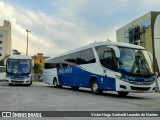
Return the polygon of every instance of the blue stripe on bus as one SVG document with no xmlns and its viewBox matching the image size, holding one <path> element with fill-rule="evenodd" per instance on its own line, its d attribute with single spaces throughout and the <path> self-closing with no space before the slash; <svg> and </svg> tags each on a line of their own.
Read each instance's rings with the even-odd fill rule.
<svg viewBox="0 0 160 120">
<path fill-rule="evenodd" d="M 6 74 L 6 76 L 13 78 L 22 78 L 29 77 L 29 74 L 25 75 L 14 75 Z"/>
<path fill-rule="evenodd" d="M 57 70 L 59 83 L 62 85 L 71 86 L 81 87 L 85 87 L 88 88 L 89 86 L 89 81 L 91 77 L 95 77 L 98 81 L 99 89 L 104 90 L 110 90 L 115 91 L 116 89 L 116 87 L 115 78 L 106 77 L 92 73 L 85 70 L 77 66 L 65 66 L 67 67 L 57 68 Z"/>
<path fill-rule="evenodd" d="M 143 78 L 137 77 L 134 76 L 134 77 L 128 75 L 122 74 L 121 73 L 121 77 L 131 81 L 142 82 L 150 82 L 156 80 L 156 77 L 155 76 L 147 78 Z"/>
</svg>

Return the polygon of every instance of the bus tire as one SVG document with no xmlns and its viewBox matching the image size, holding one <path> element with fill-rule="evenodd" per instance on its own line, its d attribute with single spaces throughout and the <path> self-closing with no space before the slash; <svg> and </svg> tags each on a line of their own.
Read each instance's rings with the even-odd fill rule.
<svg viewBox="0 0 160 120">
<path fill-rule="evenodd" d="M 78 90 L 80 88 L 78 87 L 72 86 L 71 89 L 74 90 Z"/>
<path fill-rule="evenodd" d="M 30 83 L 31 86 L 32 82 L 32 80 Z"/>
<path fill-rule="evenodd" d="M 130 92 L 123 92 L 119 91 L 118 94 L 123 97 L 128 96 L 126 95 Z"/>
<path fill-rule="evenodd" d="M 13 86 L 13 84 L 11 83 L 9 83 L 9 86 Z"/>
<path fill-rule="evenodd" d="M 92 93 L 97 95 L 102 93 L 102 89 L 101 91 L 98 87 L 98 83 L 97 80 L 93 80 L 91 83 L 91 89 Z"/>
<path fill-rule="evenodd" d="M 58 83 L 57 78 L 54 78 L 53 81 L 53 86 L 56 88 L 61 88 L 62 86 L 63 85 L 58 85 Z"/>
<path fill-rule="evenodd" d="M 26 86 L 31 86 L 31 84 L 26 84 Z"/>
</svg>

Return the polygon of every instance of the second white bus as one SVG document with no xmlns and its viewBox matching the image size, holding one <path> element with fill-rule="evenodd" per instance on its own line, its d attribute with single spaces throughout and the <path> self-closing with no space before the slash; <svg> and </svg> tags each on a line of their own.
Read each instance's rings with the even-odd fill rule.
<svg viewBox="0 0 160 120">
<path fill-rule="evenodd" d="M 20 55 L 13 55 L 11 56 L 10 56 L 6 59 L 4 63 L 6 66 L 6 75 L 5 82 L 9 84 L 9 85 L 20 84 L 24 84 L 30 86 L 32 83 L 32 68 L 34 65 L 34 63 L 31 57 L 30 56 Z"/>
</svg>

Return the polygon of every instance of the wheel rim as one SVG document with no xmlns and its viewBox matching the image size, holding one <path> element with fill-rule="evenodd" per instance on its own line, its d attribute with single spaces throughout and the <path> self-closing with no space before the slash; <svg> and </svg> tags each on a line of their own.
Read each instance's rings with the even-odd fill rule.
<svg viewBox="0 0 160 120">
<path fill-rule="evenodd" d="M 55 88 L 57 85 L 57 81 L 55 79 L 54 84 Z"/>
<path fill-rule="evenodd" d="M 93 83 L 92 88 L 93 92 L 97 92 L 98 88 L 98 84 L 97 83 Z"/>
</svg>

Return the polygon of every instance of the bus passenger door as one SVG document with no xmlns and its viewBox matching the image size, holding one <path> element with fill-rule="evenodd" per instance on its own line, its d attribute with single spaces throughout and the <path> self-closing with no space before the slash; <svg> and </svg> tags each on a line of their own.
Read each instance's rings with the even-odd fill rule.
<svg viewBox="0 0 160 120">
<path fill-rule="evenodd" d="M 115 57 L 115 55 L 114 51 L 110 48 L 107 48 L 106 51 L 104 51 L 103 57 L 102 62 L 101 60 L 103 66 L 108 69 L 104 69 L 104 76 L 106 76 L 105 85 L 106 85 L 105 88 L 107 88 L 109 90 L 115 90 L 116 88 L 115 73 L 116 73 L 115 70 L 117 69 L 115 64 L 115 60 L 116 62 L 114 55 Z"/>
</svg>

